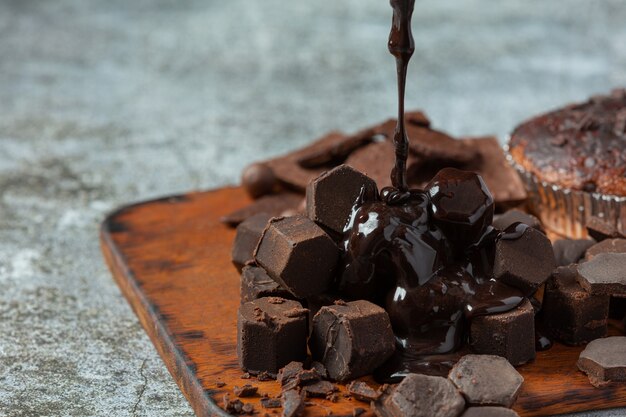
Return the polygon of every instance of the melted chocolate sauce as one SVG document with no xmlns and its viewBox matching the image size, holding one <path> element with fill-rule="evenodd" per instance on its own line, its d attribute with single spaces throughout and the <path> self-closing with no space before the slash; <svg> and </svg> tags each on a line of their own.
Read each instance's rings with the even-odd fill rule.
<svg viewBox="0 0 626 417">
<path fill-rule="evenodd" d="M 391 176 L 393 186 L 381 190 L 380 195 L 366 195 L 364 191 L 354 206 L 350 219 L 344 230 L 343 247 L 343 272 L 336 285 L 341 297 L 352 299 L 368 299 L 384 307 L 389 314 L 397 343 L 396 353 L 377 373 L 377 380 L 396 381 L 411 372 L 445 376 L 459 358 L 467 341 L 469 324 L 473 317 L 509 311 L 525 300 L 521 291 L 494 280 L 492 274 L 495 246 L 498 239 L 518 239 L 527 225 L 516 224 L 501 233 L 492 227 L 494 201 L 483 180 L 476 174 L 448 168 L 441 171 L 424 190 L 408 190 L 406 178 L 406 164 L 408 153 L 408 140 L 404 123 L 404 101 L 407 67 L 414 50 L 411 21 L 415 0 L 390 0 L 394 11 L 388 49 L 396 57 L 398 84 L 398 120 L 394 136 L 396 160 Z"/>
<path fill-rule="evenodd" d="M 404 103 L 406 82 L 406 77 L 408 65 L 415 48 L 411 27 L 411 21 L 415 0 L 390 0 L 393 11 L 392 26 L 388 43 L 388 48 L 390 52 L 396 59 L 398 94 L 398 118 L 393 140 L 394 141 L 396 158 L 395 165 L 391 174 L 392 185 L 401 193 L 406 193 L 408 189 L 406 177 L 406 166 L 408 154 L 408 139 L 405 127 Z"/>
</svg>

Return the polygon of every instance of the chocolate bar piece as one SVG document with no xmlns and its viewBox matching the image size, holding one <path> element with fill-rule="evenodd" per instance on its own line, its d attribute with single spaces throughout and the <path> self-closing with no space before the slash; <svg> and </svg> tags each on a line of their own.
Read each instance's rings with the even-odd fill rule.
<svg viewBox="0 0 626 417">
<path fill-rule="evenodd" d="M 292 361 L 301 361 L 306 358 L 307 320 L 308 310 L 304 309 L 299 302 L 276 297 L 265 297 L 241 305 L 239 309 L 237 331 L 238 331 L 237 350 L 240 367 L 251 373 L 264 371 L 275 374 L 282 367 Z"/>
<path fill-rule="evenodd" d="M 264 297 L 272 297 L 270 296 L 292 299 L 293 297 L 288 291 L 283 288 L 275 281 L 271 278 L 263 268 L 253 265 L 247 265 L 243 267 L 241 275 L 241 286 L 240 295 L 242 304 L 251 301 Z"/>
<path fill-rule="evenodd" d="M 576 264 L 557 268 L 546 284 L 543 307 L 543 323 L 551 336 L 569 345 L 579 345 L 607 335 L 607 320 L 609 305 L 609 295 L 592 295 L 583 289 L 577 281 L 577 271 Z"/>
<path fill-rule="evenodd" d="M 395 341 L 388 315 L 384 309 L 370 302 L 362 300 L 322 307 L 313 319 L 313 328 L 309 343 L 313 358 L 323 363 L 331 379 L 343 381 L 371 373 L 376 368 L 388 359 L 393 353 L 395 349 Z"/>
<path fill-rule="evenodd" d="M 590 239 L 559 239 L 553 243 L 553 249 L 557 266 L 567 266 L 571 264 L 579 262 L 589 248 L 595 245 L 595 241 Z"/>
<path fill-rule="evenodd" d="M 553 249 L 549 239 L 542 233 L 533 228 L 521 223 L 516 223 L 508 227 L 504 232 L 514 238 L 509 239 L 505 237 L 498 240 L 496 244 L 493 274 L 496 279 L 523 291 L 525 295 L 530 295 L 549 278 L 556 266 Z"/>
<path fill-rule="evenodd" d="M 347 387 L 348 391 L 352 397 L 360 401 L 368 403 L 372 401 L 376 401 L 381 396 L 381 392 L 375 390 L 366 383 L 362 381 L 352 381 Z"/>
<path fill-rule="evenodd" d="M 377 416 L 382 417 L 457 417 L 464 411 L 465 402 L 462 396 L 450 380 L 442 377 L 417 374 L 408 374 L 396 388 L 385 393 L 378 401 L 372 402 L 372 406 Z"/>
<path fill-rule="evenodd" d="M 508 312 L 475 317 L 472 321 L 470 329 L 470 344 L 475 353 L 502 356 L 515 366 L 523 364 L 535 358 L 535 333 L 534 310 L 530 301 L 526 300 L 520 306 Z"/>
<path fill-rule="evenodd" d="M 519 415 L 514 411 L 508 408 L 500 407 L 470 407 L 463 413 L 461 417 L 519 417 Z"/>
<path fill-rule="evenodd" d="M 626 253 L 603 253 L 594 257 L 589 261 L 579 264 L 577 279 L 584 289 L 592 294 L 597 295 L 601 294 L 619 296 L 626 296 Z"/>
<path fill-rule="evenodd" d="M 619 238 L 625 237 L 618 231 L 616 227 L 603 219 L 593 216 L 587 222 L 585 226 L 589 235 L 590 236 L 597 241 L 600 242 L 606 239 Z"/>
<path fill-rule="evenodd" d="M 407 126 L 407 133 L 410 138 L 409 147 L 411 153 L 423 160 L 438 161 L 442 167 L 447 166 L 446 162 L 451 162 L 457 164 L 466 164 L 480 158 L 479 150 L 467 142 L 455 139 L 443 132 L 432 129 L 428 127 L 409 124 Z"/>
<path fill-rule="evenodd" d="M 626 253 L 626 239 L 621 239 L 617 238 L 615 239 L 606 239 L 588 248 L 585 255 L 585 260 L 591 260 L 595 256 L 602 253 Z"/>
<path fill-rule="evenodd" d="M 306 397 L 321 398 L 325 398 L 331 395 L 337 391 L 337 387 L 329 381 L 323 381 L 321 380 L 307 384 L 302 387 L 302 391 L 304 392 Z"/>
<path fill-rule="evenodd" d="M 264 213 L 270 217 L 280 216 L 287 211 L 299 211 L 301 205 L 304 199 L 300 194 L 286 192 L 278 194 L 272 194 L 264 196 L 254 201 L 250 204 L 229 214 L 222 217 L 220 221 L 233 227 L 236 226 L 248 218 L 260 213 Z"/>
<path fill-rule="evenodd" d="M 465 355 L 450 371 L 449 378 L 463 394 L 467 402 L 472 405 L 491 405 L 509 407 L 513 405 L 520 391 L 524 379 L 506 359 L 499 356 L 487 355 Z"/>
<path fill-rule="evenodd" d="M 626 381 L 626 337 L 622 336 L 614 336 L 606 338 L 597 339 L 589 343 L 580 355 L 577 364 L 579 369 L 588 375 L 591 383 L 596 387 L 600 387 L 610 382 L 622 382 Z"/>
<path fill-rule="evenodd" d="M 376 183 L 371 179 L 347 165 L 341 165 L 323 174 L 310 183 L 306 192 L 307 211 L 308 217 L 319 225 L 338 234 L 342 233 L 349 219 L 355 204 L 359 198 L 363 201 L 376 199 L 378 193 Z"/>
<path fill-rule="evenodd" d="M 504 213 L 495 217 L 492 225 L 496 228 L 500 230 L 504 230 L 510 226 L 515 223 L 522 223 L 534 228 L 539 231 L 544 232 L 542 225 L 538 218 L 532 215 L 517 209 L 513 209 L 507 211 Z"/>
<path fill-rule="evenodd" d="M 267 272 L 273 279 L 297 298 L 303 298 L 325 292 L 329 287 L 339 256 L 339 250 L 331 238 L 317 225 L 311 220 L 304 216 L 298 216 L 279 218 L 272 218 L 263 233 L 255 252 L 255 259 Z"/>
<path fill-rule="evenodd" d="M 271 216 L 265 213 L 259 213 L 247 219 L 237 226 L 237 230 L 231 253 L 233 264 L 240 270 L 248 262 L 253 260 L 253 253 L 268 222 Z"/>
<path fill-rule="evenodd" d="M 282 393 L 281 398 L 283 410 L 282 417 L 297 417 L 303 414 L 305 404 L 304 403 L 304 392 L 300 393 L 295 390 L 287 390 Z"/>
<path fill-rule="evenodd" d="M 302 362 L 292 361 L 278 371 L 277 379 L 280 383 L 284 390 L 296 388 L 300 382 L 299 378 L 300 374 L 304 369 Z"/>
</svg>

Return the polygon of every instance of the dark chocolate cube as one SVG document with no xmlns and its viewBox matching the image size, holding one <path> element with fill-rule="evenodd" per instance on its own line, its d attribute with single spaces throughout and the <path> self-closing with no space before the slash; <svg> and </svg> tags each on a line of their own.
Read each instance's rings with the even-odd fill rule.
<svg viewBox="0 0 626 417">
<path fill-rule="evenodd" d="M 575 264 L 567 267 L 559 267 L 547 282 L 544 296 L 543 311 L 543 321 L 546 329 L 551 336 L 569 345 L 579 345 L 607 335 L 607 320 L 609 305 L 609 295 L 592 295 L 584 290 L 577 281 L 576 277 L 577 273 Z"/>
<path fill-rule="evenodd" d="M 533 228 L 517 222 L 505 230 L 502 237 L 496 243 L 493 274 L 496 279 L 523 291 L 525 295 L 530 295 L 540 287 L 550 276 L 556 267 L 556 263 L 551 243 L 545 235 Z"/>
<path fill-rule="evenodd" d="M 306 358 L 307 318 L 308 311 L 297 301 L 283 299 L 278 297 L 265 297 L 241 305 L 238 314 L 238 329 L 237 351 L 240 366 L 245 370 L 254 373 L 266 371 L 275 375 L 281 367 L 292 361 L 302 361 Z"/>
<path fill-rule="evenodd" d="M 259 213 L 245 220 L 237 226 L 237 231 L 232 248 L 232 260 L 234 265 L 240 270 L 245 264 L 253 259 L 253 253 L 270 218 L 270 215 L 265 213 Z"/>
<path fill-rule="evenodd" d="M 470 343 L 474 352 L 481 354 L 490 354 L 504 357 L 514 366 L 523 364 L 535 358 L 535 333 L 534 310 L 530 301 L 526 300 L 519 306 L 508 312 L 477 317 L 473 318 L 471 325 Z"/>
<path fill-rule="evenodd" d="M 283 288 L 275 281 L 271 278 L 263 268 L 253 265 L 247 265 L 243 267 L 241 275 L 241 286 L 240 295 L 242 304 L 259 298 L 272 296 L 291 299 L 294 297 L 287 290 Z"/>
<path fill-rule="evenodd" d="M 297 216 L 271 219 L 264 231 L 255 252 L 255 259 L 267 272 L 273 279 L 297 298 L 304 298 L 325 292 L 329 287 L 339 256 L 339 249 L 330 237 L 317 225 L 311 220 L 304 216 Z"/>
<path fill-rule="evenodd" d="M 313 330 L 309 342 L 313 358 L 323 363 L 331 379 L 343 381 L 371 373 L 374 369 L 383 364 L 393 353 L 395 349 L 395 339 L 388 316 L 385 310 L 370 302 L 362 300 L 322 307 L 313 319 Z"/>
<path fill-rule="evenodd" d="M 626 253 L 602 253 L 595 256 L 589 261 L 578 264 L 578 273 L 577 277 L 578 281 L 585 290 L 595 295 L 599 295 L 626 296 Z"/>
<path fill-rule="evenodd" d="M 309 184 L 306 191 L 307 215 L 318 224 L 339 234 L 342 233 L 352 213 L 354 205 L 360 197 L 368 199 L 375 199 L 377 194 L 377 186 L 373 180 L 347 165 L 341 165 L 323 174 Z"/>
</svg>

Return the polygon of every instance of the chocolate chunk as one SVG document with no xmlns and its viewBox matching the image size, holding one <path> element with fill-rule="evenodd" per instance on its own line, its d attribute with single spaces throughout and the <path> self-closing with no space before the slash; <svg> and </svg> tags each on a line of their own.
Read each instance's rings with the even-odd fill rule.
<svg viewBox="0 0 626 417">
<path fill-rule="evenodd" d="M 512 209 L 507 211 L 503 214 L 496 216 L 493 221 L 492 225 L 496 228 L 500 230 L 504 230 L 510 226 L 515 223 L 522 223 L 534 228 L 542 232 L 544 231 L 541 223 L 538 218 L 532 215 L 516 209 Z"/>
<path fill-rule="evenodd" d="M 601 218 L 593 216 L 586 222 L 586 226 L 587 232 L 592 238 L 599 242 L 600 242 L 606 239 L 617 238 L 622 238 L 624 237 L 618 230 L 614 225 Z"/>
<path fill-rule="evenodd" d="M 266 195 L 254 201 L 250 204 L 225 216 L 220 219 L 222 222 L 234 227 L 250 217 L 260 213 L 264 213 L 270 217 L 279 216 L 283 213 L 289 210 L 293 210 L 298 211 L 303 200 L 302 195 L 294 193 L 286 192 L 285 193 Z"/>
<path fill-rule="evenodd" d="M 499 356 L 487 355 L 465 355 L 450 371 L 449 378 L 463 394 L 467 402 L 472 405 L 493 405 L 507 407 L 511 407 L 519 394 L 524 379 L 506 359 Z"/>
<path fill-rule="evenodd" d="M 304 155 L 300 156 L 297 160 L 298 164 L 302 167 L 312 169 L 323 167 L 327 167 L 340 164 L 353 152 L 364 146 L 371 142 L 378 132 L 378 130 L 375 126 L 374 128 L 367 128 L 353 135 L 343 137 L 330 146 L 314 149 Z"/>
<path fill-rule="evenodd" d="M 246 302 L 255 300 L 264 297 L 278 297 L 290 299 L 294 297 L 291 294 L 270 277 L 264 269 L 260 267 L 252 265 L 247 265 L 243 267 L 241 275 L 241 288 L 240 295 L 242 304 Z"/>
<path fill-rule="evenodd" d="M 277 378 L 284 390 L 285 389 L 293 389 L 297 387 L 300 383 L 299 378 L 299 374 L 304 370 L 302 362 L 292 361 L 284 367 L 279 370 Z"/>
<path fill-rule="evenodd" d="M 467 144 L 477 149 L 481 158 L 476 158 L 476 162 L 469 164 L 463 169 L 468 169 L 479 173 L 487 185 L 494 198 L 497 207 L 504 207 L 513 206 L 525 200 L 527 196 L 525 188 L 519 176 L 515 170 L 506 159 L 504 152 L 496 137 L 482 137 L 463 139 Z"/>
<path fill-rule="evenodd" d="M 300 302 L 274 297 L 265 297 L 240 305 L 238 316 L 238 329 L 237 351 L 240 365 L 244 370 L 252 372 L 265 372 L 275 373 L 282 367 L 292 361 L 305 360 L 307 352 L 306 348 L 307 328 L 307 310 L 302 308 Z M 300 311 L 301 315 L 285 314 L 294 310 Z"/>
<path fill-rule="evenodd" d="M 250 415 L 254 413 L 254 407 L 250 404 L 245 404 L 238 399 L 231 400 L 229 394 L 225 394 L 223 398 L 224 408 L 227 412 L 238 415 L 241 414 L 246 414 Z"/>
<path fill-rule="evenodd" d="M 253 253 L 270 218 L 270 215 L 263 213 L 259 213 L 247 219 L 237 226 L 237 232 L 233 243 L 231 255 L 233 264 L 240 270 L 247 262 L 253 261 Z"/>
<path fill-rule="evenodd" d="M 601 294 L 619 296 L 626 296 L 626 253 L 603 253 L 594 257 L 589 261 L 582 263 L 578 265 L 578 274 L 577 279 L 584 289 L 595 295 Z"/>
<path fill-rule="evenodd" d="M 378 193 L 375 181 L 346 165 L 340 165 L 317 178 L 308 185 L 306 194 L 307 208 L 307 213 L 310 219 L 320 225 L 337 233 L 342 233 L 349 219 L 355 204 L 359 199 L 376 199 Z"/>
<path fill-rule="evenodd" d="M 559 239 L 553 243 L 553 249 L 557 266 L 566 266 L 580 261 L 580 260 L 588 249 L 595 245 L 595 241 L 588 239 Z"/>
<path fill-rule="evenodd" d="M 304 402 L 303 393 L 300 393 L 295 390 L 288 390 L 283 392 L 281 398 L 283 410 L 282 417 L 296 417 L 301 415 L 304 410 Z"/>
<path fill-rule="evenodd" d="M 475 317 L 472 321 L 470 332 L 470 345 L 475 353 L 502 356 L 515 366 L 523 364 L 535 358 L 535 341 L 534 310 L 531 303 L 527 300 L 518 307 L 508 312 Z"/>
<path fill-rule="evenodd" d="M 331 238 L 318 226 L 311 220 L 304 216 L 295 216 L 283 218 L 275 218 L 270 221 L 263 233 L 255 252 L 255 259 L 268 273 L 278 283 L 298 298 L 303 298 L 321 293 L 326 291 L 332 279 L 339 255 L 339 250 Z"/>
<path fill-rule="evenodd" d="M 577 281 L 577 273 L 576 264 L 557 268 L 546 284 L 543 307 L 543 323 L 551 336 L 569 345 L 578 345 L 588 342 L 597 338 L 606 336 L 607 330 L 607 319 L 609 304 L 609 295 L 592 295 L 583 289 Z"/>
<path fill-rule="evenodd" d="M 463 413 L 461 417 L 519 417 L 519 415 L 514 411 L 508 408 L 500 407 L 470 407 Z"/>
<path fill-rule="evenodd" d="M 313 330 L 309 342 L 313 358 L 324 364 L 330 377 L 335 380 L 343 381 L 371 373 L 376 368 L 388 359 L 393 353 L 395 349 L 395 339 L 388 316 L 384 309 L 374 304 L 364 300 L 359 300 L 340 305 L 323 306 L 313 319 Z"/>
<path fill-rule="evenodd" d="M 236 396 L 239 397 L 251 397 L 257 394 L 258 390 L 258 387 L 248 384 L 246 384 L 241 387 L 237 386 L 234 386 L 233 390 Z"/>
<path fill-rule="evenodd" d="M 381 392 L 377 391 L 370 387 L 367 383 L 360 381 L 352 381 L 347 387 L 348 391 L 352 397 L 360 401 L 367 402 L 375 401 L 381 396 Z"/>
<path fill-rule="evenodd" d="M 272 408 L 278 408 L 282 407 L 282 403 L 280 399 L 274 398 L 262 398 L 260 402 L 263 408 L 271 409 Z"/>
<path fill-rule="evenodd" d="M 457 390 L 450 380 L 442 377 L 413 374 L 409 374 L 404 379 L 394 390 L 382 396 L 379 400 L 371 403 L 378 417 L 457 417 L 463 412 L 465 405 L 463 397 Z"/>
<path fill-rule="evenodd" d="M 605 239 L 587 249 L 585 256 L 585 260 L 591 260 L 595 256 L 602 253 L 626 253 L 626 239 Z"/>
<path fill-rule="evenodd" d="M 517 222 L 505 230 L 503 237 L 496 242 L 493 274 L 496 279 L 523 291 L 525 295 L 531 294 L 549 278 L 556 266 L 553 249 L 549 239 L 542 233 L 531 227 Z"/>
<path fill-rule="evenodd" d="M 577 365 L 580 370 L 587 374 L 592 384 L 597 387 L 603 386 L 610 382 L 622 382 L 626 381 L 626 337 L 622 336 L 616 336 L 594 340 L 589 343 L 580 355 Z"/>
<path fill-rule="evenodd" d="M 314 370 L 320 377 L 320 378 L 324 379 L 328 378 L 328 376 L 327 371 L 325 367 L 322 363 L 317 361 L 313 361 L 311 364 L 311 370 Z"/>
<path fill-rule="evenodd" d="M 241 184 L 252 198 L 258 198 L 264 195 L 273 193 L 276 189 L 278 185 L 278 181 L 274 174 L 273 170 L 267 165 L 260 163 L 253 163 L 244 169 L 242 173 Z"/>
<path fill-rule="evenodd" d="M 303 386 L 302 389 L 306 396 L 306 397 L 325 398 L 333 394 L 337 389 L 331 382 L 325 381 L 317 381 Z"/>
<path fill-rule="evenodd" d="M 493 198 L 482 178 L 473 172 L 463 171 L 453 168 L 444 168 L 435 176 L 427 186 L 425 190 L 429 194 L 431 205 L 431 214 L 434 221 L 442 230 L 448 238 L 459 245 L 459 247 L 464 247 L 479 240 L 483 235 L 486 228 L 493 222 L 494 204 Z"/>
</svg>

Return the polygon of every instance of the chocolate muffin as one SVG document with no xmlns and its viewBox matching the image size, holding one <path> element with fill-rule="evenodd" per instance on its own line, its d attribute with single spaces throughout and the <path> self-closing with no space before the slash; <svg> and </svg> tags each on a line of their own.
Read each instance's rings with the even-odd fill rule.
<svg viewBox="0 0 626 417">
<path fill-rule="evenodd" d="M 531 208 L 535 210 L 545 224 L 556 233 L 575 238 L 584 237 L 586 220 L 592 216 L 600 217 L 622 229 L 621 219 L 626 211 L 626 89 L 615 89 L 609 95 L 595 96 L 583 103 L 573 104 L 535 117 L 519 125 L 512 133 L 509 144 L 510 159 L 525 180 L 529 193 Z"/>
</svg>

